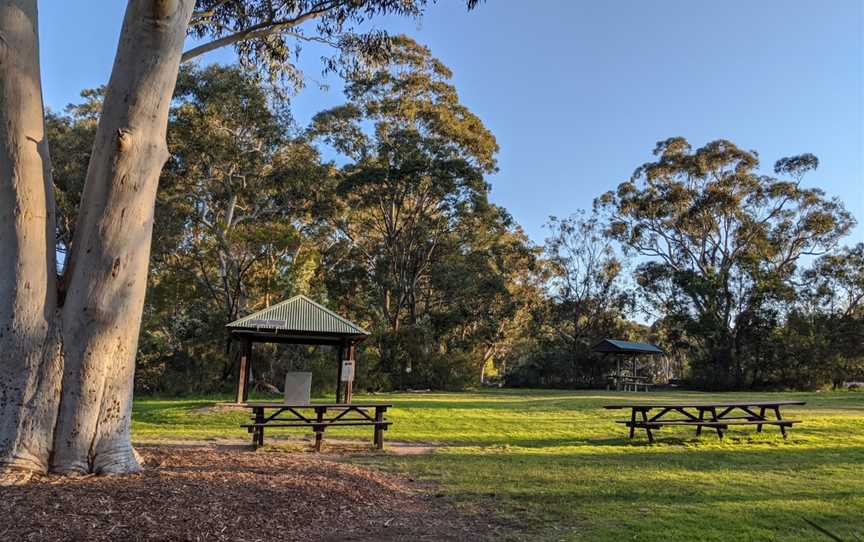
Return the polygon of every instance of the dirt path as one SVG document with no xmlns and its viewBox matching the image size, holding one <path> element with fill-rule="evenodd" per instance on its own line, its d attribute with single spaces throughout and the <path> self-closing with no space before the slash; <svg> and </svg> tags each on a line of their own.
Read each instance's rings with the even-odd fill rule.
<svg viewBox="0 0 864 542">
<path fill-rule="evenodd" d="M 252 541 L 289 540 L 354 541 L 458 541 L 500 539 L 501 528 L 487 522 L 485 515 L 469 516 L 418 484 L 404 478 L 340 462 L 313 454 L 251 451 L 241 445 L 193 446 L 187 445 L 140 446 L 146 467 L 143 473 L 114 477 L 40 477 L 21 487 L 0 487 L 0 540 L 61 540 Z"/>
</svg>

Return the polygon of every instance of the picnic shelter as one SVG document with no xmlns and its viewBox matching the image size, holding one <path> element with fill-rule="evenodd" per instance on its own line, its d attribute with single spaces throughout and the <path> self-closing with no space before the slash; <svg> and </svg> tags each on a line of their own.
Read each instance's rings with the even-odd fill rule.
<svg viewBox="0 0 864 542">
<path fill-rule="evenodd" d="M 663 350 L 654 345 L 647 343 L 627 341 L 607 338 L 601 341 L 592 347 L 592 351 L 604 354 L 604 357 L 608 355 L 615 355 L 619 357 L 615 374 L 609 375 L 614 379 L 617 389 L 623 383 L 625 388 L 632 385 L 636 391 L 641 383 L 647 389 L 647 379 L 641 377 L 637 374 L 636 359 L 638 356 L 649 355 L 653 356 L 664 354 Z M 630 358 L 631 366 L 630 375 L 622 374 L 620 359 L 621 357 Z"/>
<path fill-rule="evenodd" d="M 350 385 L 343 386 L 342 369 L 344 360 L 355 362 L 357 345 L 368 337 L 369 333 L 359 326 L 322 305 L 303 295 L 296 296 L 231 322 L 227 326 L 231 340 L 239 342 L 241 347 L 236 398 L 237 404 L 245 404 L 248 399 L 250 377 L 253 367 L 253 343 L 278 343 L 312 345 L 326 345 L 336 347 L 337 381 L 337 403 L 350 402 Z"/>
</svg>

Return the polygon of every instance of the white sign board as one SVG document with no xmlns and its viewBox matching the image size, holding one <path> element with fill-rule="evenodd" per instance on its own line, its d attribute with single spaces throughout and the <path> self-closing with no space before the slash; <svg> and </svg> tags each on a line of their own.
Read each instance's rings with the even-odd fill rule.
<svg viewBox="0 0 864 542">
<path fill-rule="evenodd" d="M 247 322 L 248 327 L 269 328 L 274 329 L 286 327 L 287 323 L 285 320 L 265 319 L 254 319 Z"/>
<path fill-rule="evenodd" d="M 344 382 L 354 381 L 355 365 L 355 360 L 342 360 L 341 381 Z"/>
</svg>

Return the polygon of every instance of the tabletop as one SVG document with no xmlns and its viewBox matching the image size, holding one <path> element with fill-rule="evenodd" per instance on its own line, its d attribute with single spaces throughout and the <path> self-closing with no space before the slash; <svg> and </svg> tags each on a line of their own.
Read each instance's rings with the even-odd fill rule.
<svg viewBox="0 0 864 542">
<path fill-rule="evenodd" d="M 330 408 L 361 408 L 392 407 L 392 404 L 373 403 L 352 403 L 348 404 L 344 403 L 287 403 L 265 402 L 254 402 L 240 405 L 247 408 L 319 408 L 323 407 Z"/>
<path fill-rule="evenodd" d="M 715 408 L 738 407 L 776 407 L 788 405 L 803 405 L 807 402 L 796 400 L 778 400 L 776 401 L 742 401 L 714 402 L 708 403 L 704 402 L 684 403 L 633 403 L 627 404 L 605 405 L 604 409 L 617 409 L 636 408 L 640 409 L 667 408 Z"/>
</svg>

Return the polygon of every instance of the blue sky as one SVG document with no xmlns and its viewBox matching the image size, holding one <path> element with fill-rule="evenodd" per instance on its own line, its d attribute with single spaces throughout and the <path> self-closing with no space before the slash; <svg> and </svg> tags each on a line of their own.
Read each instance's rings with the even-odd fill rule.
<svg viewBox="0 0 864 542">
<path fill-rule="evenodd" d="M 546 236 L 542 226 L 549 215 L 565 216 L 580 208 L 589 208 L 594 197 L 627 179 L 637 166 L 650 159 L 656 141 L 680 134 L 696 146 L 721 137 L 760 153 L 766 173 L 779 157 L 811 151 L 821 159 L 821 167 L 804 181 L 840 198 L 860 222 L 864 220 L 864 3 L 859 0 L 776 0 L 708 2 L 689 0 L 547 0 L 535 2 L 490 0 L 468 14 L 457 0 L 440 0 L 420 23 L 391 19 L 378 25 L 392 33 L 405 32 L 426 45 L 454 71 L 454 81 L 463 100 L 493 131 L 501 146 L 498 174 L 491 178 L 493 200 L 507 208 L 536 242 Z M 77 99 L 80 89 L 104 84 L 109 74 L 125 3 L 119 0 L 88 0 L 86 12 L 80 9 L 84 2 L 41 1 L 42 69 L 46 104 L 56 110 Z M 330 91 L 321 91 L 315 83 L 321 80 L 317 51 L 308 50 L 301 63 L 311 84 L 292 101 L 295 117 L 303 124 L 317 111 L 342 102 L 339 81 L 329 78 Z M 864 241 L 864 227 L 861 223 L 846 242 Z M 203 61 L 231 61 L 230 52 L 203 57 Z"/>
</svg>

